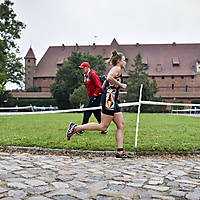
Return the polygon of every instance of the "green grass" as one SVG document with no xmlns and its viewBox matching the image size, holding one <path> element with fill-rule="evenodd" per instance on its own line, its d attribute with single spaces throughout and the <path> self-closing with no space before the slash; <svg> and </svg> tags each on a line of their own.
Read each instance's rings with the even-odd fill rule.
<svg viewBox="0 0 200 200">
<path fill-rule="evenodd" d="M 74 135 L 69 142 L 65 138 L 65 127 L 72 121 L 81 124 L 83 114 L 75 113 L 68 114 L 54 114 L 32 115 L 6 116 L 0 116 L 0 146 L 22 146 L 55 148 L 70 149 L 99 150 L 116 150 L 115 134 L 116 126 L 112 122 L 110 126 L 108 135 L 101 135 L 99 131 L 88 131 L 82 136 Z M 145 151 L 192 152 L 200 148 L 200 127 L 199 118 L 173 115 L 151 114 L 140 114 L 140 123 L 137 149 L 134 148 L 136 123 L 136 114 L 124 113 L 125 122 L 126 128 L 125 127 L 124 148 L 128 151 Z M 90 121 L 96 121 L 93 117 Z"/>
</svg>

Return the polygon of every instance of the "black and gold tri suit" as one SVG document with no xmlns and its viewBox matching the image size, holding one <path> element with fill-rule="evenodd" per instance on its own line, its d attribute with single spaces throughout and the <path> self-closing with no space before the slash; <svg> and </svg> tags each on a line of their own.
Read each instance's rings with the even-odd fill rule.
<svg viewBox="0 0 200 200">
<path fill-rule="evenodd" d="M 110 82 L 106 81 L 106 83 L 104 91 L 102 97 L 102 113 L 105 114 L 114 116 L 115 113 L 120 112 L 120 108 L 118 104 L 118 99 L 120 87 L 121 86 L 115 87 L 113 83 L 112 85 Z M 122 83 L 123 79 L 121 73 L 121 75 L 117 77 L 113 77 L 119 82 Z"/>
</svg>

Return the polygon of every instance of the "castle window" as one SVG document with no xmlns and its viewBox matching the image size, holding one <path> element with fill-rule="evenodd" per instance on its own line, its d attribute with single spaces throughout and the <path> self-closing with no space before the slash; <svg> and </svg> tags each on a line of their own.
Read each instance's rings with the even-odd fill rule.
<svg viewBox="0 0 200 200">
<path fill-rule="evenodd" d="M 162 79 L 165 79 L 164 75 L 163 77 L 162 75 Z"/>
<path fill-rule="evenodd" d="M 28 59 L 28 62 L 30 62 L 30 59 Z"/>
<path fill-rule="evenodd" d="M 181 76 L 181 79 L 184 79 L 184 76 Z"/>
<path fill-rule="evenodd" d="M 188 85 L 186 85 L 185 90 L 187 93 L 188 91 Z"/>
<path fill-rule="evenodd" d="M 198 58 L 196 61 L 196 71 L 199 72 L 200 72 L 200 62 Z"/>
<path fill-rule="evenodd" d="M 173 91 L 175 87 L 173 83 L 171 87 L 172 89 Z"/>
<path fill-rule="evenodd" d="M 173 57 L 172 60 L 173 67 L 178 67 L 180 63 L 179 60 L 179 58 L 177 57 Z"/>
<path fill-rule="evenodd" d="M 160 71 L 161 73 L 163 69 L 161 65 L 161 64 L 157 64 L 156 69 L 156 71 L 160 73 Z"/>
<path fill-rule="evenodd" d="M 194 79 L 194 75 L 192 75 L 191 78 Z"/>
<path fill-rule="evenodd" d="M 64 60 L 63 58 L 59 58 L 57 61 L 57 65 L 58 67 L 62 67 Z"/>
<path fill-rule="evenodd" d="M 148 61 L 147 58 L 142 58 L 142 65 L 143 63 L 146 67 L 148 65 Z"/>
<path fill-rule="evenodd" d="M 195 72 L 195 66 L 193 64 L 192 69 L 192 71 Z"/>
</svg>

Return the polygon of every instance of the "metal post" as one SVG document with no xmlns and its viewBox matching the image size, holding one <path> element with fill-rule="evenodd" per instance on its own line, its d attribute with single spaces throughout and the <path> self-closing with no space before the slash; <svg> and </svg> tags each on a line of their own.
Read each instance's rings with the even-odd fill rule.
<svg viewBox="0 0 200 200">
<path fill-rule="evenodd" d="M 141 84 L 140 90 L 139 103 L 138 107 L 137 122 L 136 128 L 135 143 L 135 149 L 137 146 L 137 140 L 138 136 L 139 122 L 139 118 L 140 112 L 141 102 L 142 94 L 143 84 Z"/>
</svg>

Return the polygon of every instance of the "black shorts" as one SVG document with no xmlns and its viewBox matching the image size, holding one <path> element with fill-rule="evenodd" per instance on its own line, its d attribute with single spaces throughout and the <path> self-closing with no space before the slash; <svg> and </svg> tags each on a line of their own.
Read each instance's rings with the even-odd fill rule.
<svg viewBox="0 0 200 200">
<path fill-rule="evenodd" d="M 120 108 L 117 104 L 117 108 L 114 110 L 113 111 L 109 110 L 103 109 L 103 105 L 102 108 L 102 113 L 108 115 L 114 116 L 115 113 L 121 112 L 120 109 Z"/>
<path fill-rule="evenodd" d="M 114 116 L 114 114 L 120 112 L 120 108 L 118 104 L 118 91 L 115 92 L 114 90 L 113 94 L 107 93 L 107 92 L 106 90 L 102 96 L 102 113 L 108 115 Z M 111 98 L 112 95 L 113 98 Z M 110 98 L 109 96 L 110 95 Z"/>
</svg>

